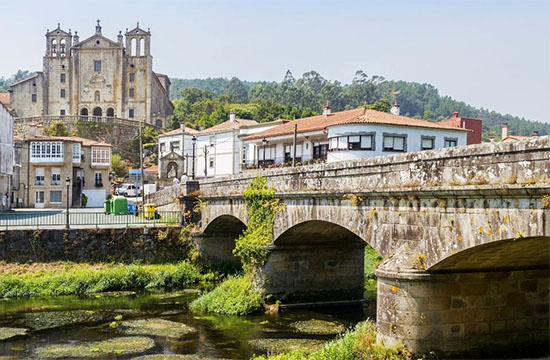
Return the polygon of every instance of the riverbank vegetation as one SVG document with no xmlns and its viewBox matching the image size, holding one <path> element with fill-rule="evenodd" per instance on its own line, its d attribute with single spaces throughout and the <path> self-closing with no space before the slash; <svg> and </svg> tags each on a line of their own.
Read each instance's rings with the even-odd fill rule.
<svg viewBox="0 0 550 360">
<path fill-rule="evenodd" d="M 65 262 L 55 263 L 15 264 L 0 264 L 0 298 L 7 298 L 43 296 L 78 295 L 110 291 L 138 290 L 155 289 L 181 289 L 197 283 L 202 280 L 209 277 L 209 275 L 202 275 L 197 267 L 187 262 L 168 264 L 141 265 L 137 264 L 92 264 Z"/>
<path fill-rule="evenodd" d="M 258 356 L 252 360 L 347 360 L 351 359 L 358 360 L 400 360 L 411 359 L 411 354 L 407 352 L 404 347 L 396 346 L 389 348 L 381 344 L 376 341 L 376 324 L 371 321 L 365 321 L 356 325 L 353 330 L 349 330 L 343 335 L 334 340 L 327 343 L 318 351 L 309 354 L 303 350 L 297 350 L 269 356 Z"/>
</svg>

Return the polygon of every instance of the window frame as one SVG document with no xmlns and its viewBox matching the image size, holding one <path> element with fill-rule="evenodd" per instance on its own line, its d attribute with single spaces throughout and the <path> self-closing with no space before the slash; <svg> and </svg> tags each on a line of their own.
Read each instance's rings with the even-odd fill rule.
<svg viewBox="0 0 550 360">
<path fill-rule="evenodd" d="M 131 108 L 132 109 L 128 109 L 128 117 L 132 119 L 135 118 L 135 109 Z"/>
<path fill-rule="evenodd" d="M 60 83 L 65 83 L 66 81 L 66 75 L 65 73 L 61 73 L 60 76 Z"/>
<path fill-rule="evenodd" d="M 435 141 L 436 137 L 434 136 L 428 136 L 422 135 L 421 138 L 420 148 L 422 151 L 427 150 L 431 150 L 435 149 Z M 432 147 L 428 148 L 425 148 L 423 144 L 424 140 L 430 140 L 432 144 Z"/>
<path fill-rule="evenodd" d="M 94 72 L 101 72 L 102 70 L 102 64 L 101 60 L 93 60 L 93 66 Z"/>
<path fill-rule="evenodd" d="M 133 72 L 129 73 L 129 82 L 133 82 L 131 83 L 135 82 L 135 74 L 136 73 Z"/>
<path fill-rule="evenodd" d="M 382 150 L 382 151 L 387 152 L 407 152 L 407 134 L 391 133 L 383 133 Z M 402 138 L 403 140 L 403 149 L 401 150 L 396 150 L 395 147 L 395 143 L 394 145 L 395 138 Z M 392 144 L 392 148 L 385 147 L 386 139 L 389 137 L 393 138 Z"/>
<path fill-rule="evenodd" d="M 39 168 L 35 168 L 35 180 L 34 185 L 37 186 L 44 186 L 45 184 L 45 168 L 41 167 Z M 40 172 L 41 174 L 42 175 L 37 174 Z M 39 171 L 40 169 L 41 171 Z"/>
<path fill-rule="evenodd" d="M 129 88 L 129 92 L 128 94 L 129 98 L 134 98 L 135 96 L 135 90 L 132 86 L 132 88 Z"/>
<path fill-rule="evenodd" d="M 444 137 L 444 148 L 447 148 L 454 147 L 458 146 L 458 137 Z M 454 145 L 448 145 L 448 142 L 454 142 Z"/>
<path fill-rule="evenodd" d="M 92 146 L 91 151 L 91 160 L 92 166 L 110 166 L 111 162 L 111 149 L 107 147 L 104 147 Z"/>
<path fill-rule="evenodd" d="M 31 102 L 36 103 L 37 101 L 37 95 L 38 94 L 34 93 L 32 94 L 31 95 Z"/>
<path fill-rule="evenodd" d="M 100 171 L 96 171 L 94 175 L 94 183 L 96 187 L 102 187 L 103 185 L 103 173 Z"/>
<path fill-rule="evenodd" d="M 61 204 L 63 199 L 63 191 L 61 190 L 50 190 L 49 193 L 49 203 L 54 204 Z M 56 201 L 52 200 L 52 193 L 59 193 L 59 201 Z"/>
<path fill-rule="evenodd" d="M 364 132 L 360 133 L 357 133 L 334 136 L 329 139 L 328 146 L 329 144 L 328 151 L 374 151 L 376 148 L 375 142 L 376 134 L 375 132 Z M 364 137 L 369 137 L 371 142 L 371 147 L 363 147 L 362 145 Z M 340 141 L 341 138 L 346 138 L 346 146 L 341 146 Z M 359 141 L 350 142 L 350 137 L 352 138 L 359 137 Z M 350 145 L 355 144 L 357 145 Z"/>
</svg>

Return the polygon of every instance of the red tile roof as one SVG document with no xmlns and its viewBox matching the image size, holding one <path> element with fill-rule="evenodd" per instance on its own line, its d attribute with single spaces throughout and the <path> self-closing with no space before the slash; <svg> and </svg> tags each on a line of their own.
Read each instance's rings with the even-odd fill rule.
<svg viewBox="0 0 550 360">
<path fill-rule="evenodd" d="M 510 135 L 501 140 L 502 141 L 519 140 L 523 140 L 529 138 L 528 136 Z"/>
<path fill-rule="evenodd" d="M 154 165 L 144 169 L 145 172 L 158 172 L 158 165 Z"/>
<path fill-rule="evenodd" d="M 10 104 L 10 100 L 11 98 L 10 93 L 6 93 L 8 92 L 4 93 L 0 93 L 0 103 L 6 105 Z"/>
<path fill-rule="evenodd" d="M 338 112 L 327 115 L 319 115 L 290 121 L 278 126 L 258 133 L 247 136 L 244 140 L 250 140 L 280 136 L 293 134 L 294 130 L 294 124 L 297 124 L 297 132 L 301 133 L 326 130 L 326 127 L 345 124 L 379 124 L 444 129 L 459 131 L 468 131 L 470 130 L 458 128 L 454 126 L 429 121 L 390 114 L 369 109 L 360 108 L 356 109 Z"/>
<path fill-rule="evenodd" d="M 181 129 L 179 128 L 172 130 L 159 135 L 160 136 L 166 136 L 177 135 L 181 134 Z M 188 134 L 195 134 L 199 133 L 199 131 L 189 127 L 185 127 L 185 133 Z"/>
<path fill-rule="evenodd" d="M 102 142 L 75 136 L 36 136 L 25 139 L 31 141 L 64 141 L 81 142 L 83 146 L 105 146 L 112 147 L 112 145 Z"/>
<path fill-rule="evenodd" d="M 255 120 L 241 119 L 236 119 L 233 121 L 228 120 L 224 122 L 209 128 L 200 131 L 198 135 L 206 134 L 211 133 L 222 132 L 234 130 L 238 130 L 241 126 L 245 126 L 259 124 Z"/>
</svg>

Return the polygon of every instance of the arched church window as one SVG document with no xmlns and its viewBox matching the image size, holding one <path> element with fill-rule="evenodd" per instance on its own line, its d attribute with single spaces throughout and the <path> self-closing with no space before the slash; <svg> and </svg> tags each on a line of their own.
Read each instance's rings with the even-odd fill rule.
<svg viewBox="0 0 550 360">
<path fill-rule="evenodd" d="M 93 116 L 97 116 L 100 117 L 102 116 L 102 109 L 99 107 L 97 107 L 93 109 Z"/>
<path fill-rule="evenodd" d="M 130 44 L 131 42 L 131 56 L 136 56 L 137 48 L 137 40 L 134 38 L 132 38 Z"/>
<path fill-rule="evenodd" d="M 65 39 L 61 39 L 60 42 L 60 55 L 61 57 L 65 57 L 66 53 L 66 41 Z"/>
<path fill-rule="evenodd" d="M 108 108 L 106 114 L 107 117 L 114 117 L 114 109 L 112 108 Z"/>
<path fill-rule="evenodd" d="M 143 56 L 145 55 L 145 39 L 143 38 L 142 37 L 139 41 L 140 46 L 139 47 L 140 54 L 138 55 Z"/>
<path fill-rule="evenodd" d="M 51 42 L 51 55 L 54 57 L 58 56 L 57 55 L 57 41 L 58 40 L 54 39 Z"/>
<path fill-rule="evenodd" d="M 100 91 L 98 90 L 96 90 L 94 94 L 94 100 L 96 101 L 100 101 Z"/>
<path fill-rule="evenodd" d="M 80 112 L 80 115 L 83 116 L 88 116 L 88 109 L 86 108 L 82 108 Z"/>
</svg>

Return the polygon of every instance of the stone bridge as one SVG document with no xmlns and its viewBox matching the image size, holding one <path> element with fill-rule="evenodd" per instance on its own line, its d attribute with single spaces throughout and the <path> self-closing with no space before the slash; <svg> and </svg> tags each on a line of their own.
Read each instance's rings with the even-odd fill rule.
<svg viewBox="0 0 550 360">
<path fill-rule="evenodd" d="M 286 207 L 276 214 L 274 243 L 263 273 L 267 292 L 284 301 L 358 299 L 362 297 L 364 277 L 364 246 L 371 246 L 385 259 L 378 268 L 377 315 L 378 336 L 387 346 L 400 341 L 415 352 L 438 350 L 446 353 L 488 348 L 488 344 L 510 345 L 532 343 L 548 347 L 549 329 L 550 207 L 550 137 L 537 137 L 528 140 L 485 144 L 387 156 L 346 162 L 248 172 L 233 177 L 209 179 L 200 182 L 201 199 L 205 204 L 202 210 L 201 235 L 197 240 L 204 255 L 217 259 L 232 260 L 233 241 L 246 228 L 247 218 L 243 194 L 248 182 L 257 175 L 264 175 Z"/>
</svg>

